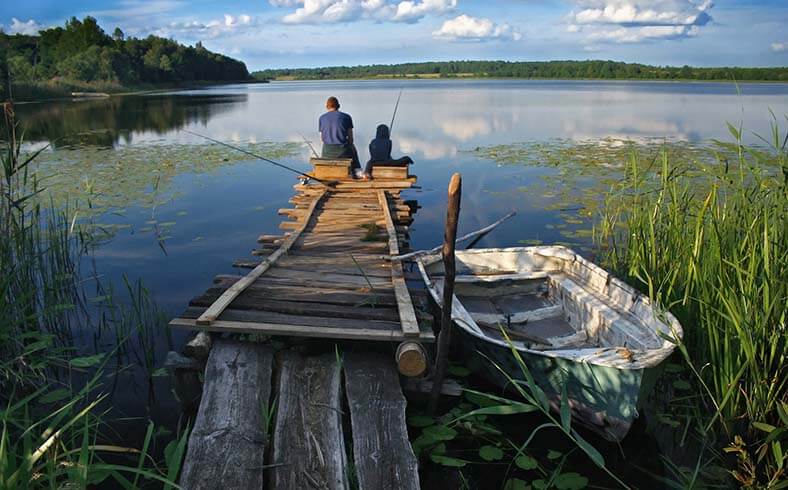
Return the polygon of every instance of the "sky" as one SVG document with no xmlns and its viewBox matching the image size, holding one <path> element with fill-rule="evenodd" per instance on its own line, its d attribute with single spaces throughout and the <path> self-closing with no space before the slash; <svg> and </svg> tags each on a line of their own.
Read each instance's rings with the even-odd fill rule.
<svg viewBox="0 0 788 490">
<path fill-rule="evenodd" d="M 149 0 L 27 0 L 21 3 L 4 0 L 0 6 L 0 28 L 7 33 L 34 33 L 41 29 L 64 24 L 70 17 L 94 16 L 109 34 L 118 26 L 128 36 L 142 37 L 152 34 L 170 38 L 189 45 L 201 41 L 207 48 L 245 61 L 249 69 L 283 68 L 476 59 L 523 61 L 603 59 L 661 65 L 726 66 L 788 66 L 788 0 L 353 0 Z"/>
</svg>

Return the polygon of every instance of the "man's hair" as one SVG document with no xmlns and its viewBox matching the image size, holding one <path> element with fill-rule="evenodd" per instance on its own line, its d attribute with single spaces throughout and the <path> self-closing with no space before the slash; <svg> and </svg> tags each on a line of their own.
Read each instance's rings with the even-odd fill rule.
<svg viewBox="0 0 788 490">
<path fill-rule="evenodd" d="M 326 103 L 326 107 L 329 108 L 339 109 L 340 105 L 338 100 L 336 97 L 332 96 L 328 98 Z"/>
</svg>

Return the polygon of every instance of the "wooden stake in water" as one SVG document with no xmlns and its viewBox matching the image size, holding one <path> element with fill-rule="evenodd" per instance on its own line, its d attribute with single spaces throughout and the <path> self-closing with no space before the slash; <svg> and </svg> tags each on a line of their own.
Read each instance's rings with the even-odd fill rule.
<svg viewBox="0 0 788 490">
<path fill-rule="evenodd" d="M 447 369 L 452 325 L 451 317 L 455 276 L 455 243 L 460 209 L 462 176 L 458 173 L 454 173 L 451 179 L 448 190 L 447 218 L 445 228 L 444 244 L 442 250 L 442 255 L 444 267 L 444 278 L 440 330 L 437 346 L 437 352 L 432 390 L 429 405 L 429 413 L 435 413 Z"/>
</svg>

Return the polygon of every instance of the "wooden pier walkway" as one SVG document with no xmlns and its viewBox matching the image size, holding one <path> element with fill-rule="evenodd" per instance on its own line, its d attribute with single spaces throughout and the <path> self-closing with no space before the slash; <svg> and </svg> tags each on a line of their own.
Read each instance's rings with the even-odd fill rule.
<svg viewBox="0 0 788 490">
<path fill-rule="evenodd" d="M 434 342 L 431 316 L 425 312 L 418 295 L 409 292 L 401 262 L 383 258 L 405 252 L 414 205 L 403 200 L 399 193 L 416 182 L 404 168 L 380 173 L 392 178 L 363 182 L 345 178 L 328 187 L 318 183 L 298 184 L 289 209 L 279 210 L 288 220 L 281 223 L 284 235 L 261 235 L 252 259 L 237 259 L 233 265 L 251 270 L 243 276 L 219 275 L 210 289 L 195 299 L 170 325 L 213 332 L 214 342 L 206 363 L 202 395 L 180 482 L 183 488 L 262 488 L 347 489 L 352 478 L 360 489 L 419 489 L 418 465 L 409 442 L 399 372 L 417 376 L 427 367 L 423 344 Z M 271 344 L 218 337 L 231 333 L 312 338 L 311 342 L 276 351 Z"/>
</svg>

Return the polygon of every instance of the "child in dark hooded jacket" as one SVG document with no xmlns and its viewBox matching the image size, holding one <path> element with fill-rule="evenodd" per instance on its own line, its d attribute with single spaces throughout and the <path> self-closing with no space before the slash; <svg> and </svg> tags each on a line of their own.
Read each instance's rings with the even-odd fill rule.
<svg viewBox="0 0 788 490">
<path fill-rule="evenodd" d="M 392 143 L 388 126 L 383 124 L 377 126 L 376 131 L 376 137 L 370 142 L 369 147 L 370 159 L 366 164 L 364 174 L 364 179 L 367 180 L 371 179 L 374 165 L 383 163 L 389 166 L 401 166 L 413 163 L 413 161 L 410 157 L 406 156 L 396 159 L 391 158 Z"/>
</svg>

